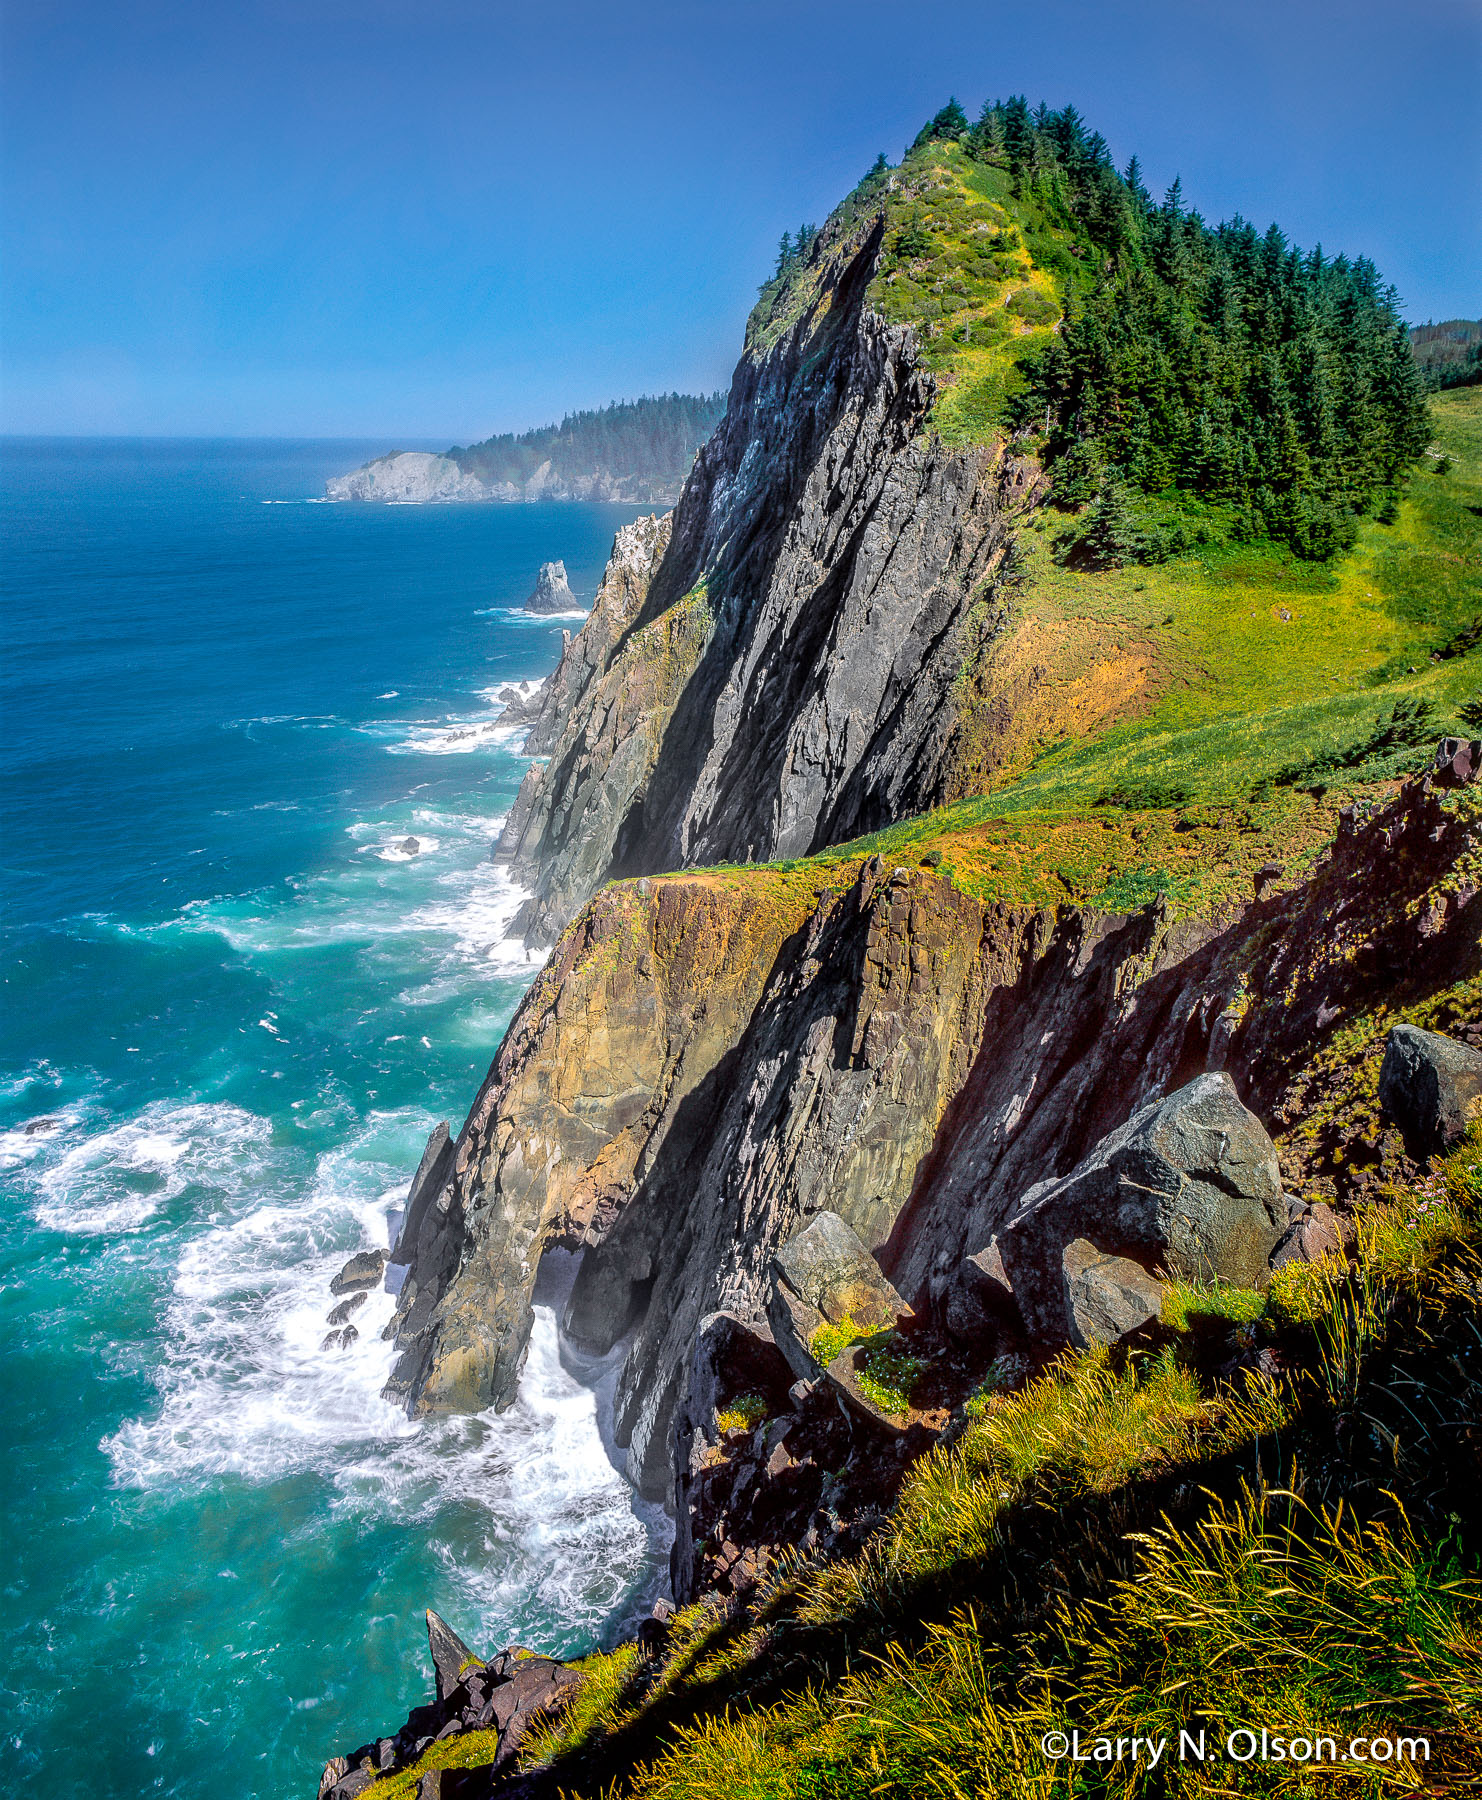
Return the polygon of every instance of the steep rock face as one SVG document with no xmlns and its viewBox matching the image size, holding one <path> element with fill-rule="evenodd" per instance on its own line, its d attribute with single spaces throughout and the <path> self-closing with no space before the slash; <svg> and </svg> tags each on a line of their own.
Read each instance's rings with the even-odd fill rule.
<svg viewBox="0 0 1482 1800">
<path fill-rule="evenodd" d="M 570 588 L 564 561 L 541 563 L 536 586 L 524 603 L 524 611 L 540 614 L 571 612 L 577 609 L 577 602 Z"/>
<path fill-rule="evenodd" d="M 644 1491 L 662 1493 L 669 1479 L 670 1429 L 702 1320 L 718 1310 L 760 1320 L 772 1255 L 819 1211 L 837 1212 L 872 1250 L 909 1304 L 931 1310 L 948 1303 L 965 1258 L 985 1245 L 1036 1182 L 1064 1175 L 1138 1106 L 1212 1068 L 1226 1069 L 1243 1101 L 1275 1131 L 1287 1180 L 1332 1179 L 1321 1125 L 1281 1134 L 1309 1101 L 1326 1046 L 1381 1008 L 1413 1004 L 1482 970 L 1479 825 L 1414 783 L 1380 814 L 1350 826 L 1308 883 L 1222 920 L 1173 924 L 1160 904 L 1130 917 L 1066 908 L 1055 914 L 976 901 L 927 868 L 888 868 L 876 860 L 831 871 L 704 873 L 608 889 L 569 930 L 518 1016 L 454 1151 L 452 1173 L 403 1290 L 402 1347 L 394 1388 L 421 1410 L 508 1402 L 529 1329 L 529 1294 L 542 1248 L 557 1242 L 586 1250 L 565 1323 L 576 1338 L 601 1349 L 632 1333 L 617 1392 L 617 1432 Z"/>
<path fill-rule="evenodd" d="M 693 1093 L 704 1088 L 743 1031 L 767 973 L 798 914 L 697 882 L 608 890 L 570 930 L 524 1000 L 449 1159 L 445 1184 L 434 1206 L 425 1201 L 394 1328 L 402 1353 L 388 1389 L 418 1413 L 509 1403 L 531 1325 L 530 1298 L 541 1250 L 554 1241 L 575 1247 L 602 1235 L 638 1178 L 673 1138 L 680 1156 L 692 1130 Z"/>
<path fill-rule="evenodd" d="M 522 849 L 528 839 L 546 838 L 562 846 L 561 866 L 548 871 L 539 908 L 543 916 L 569 917 L 599 882 L 605 844 L 614 825 L 615 789 L 605 778 L 621 760 L 635 765 L 635 781 L 650 764 L 657 745 L 652 728 L 669 696 L 661 658 L 645 665 L 646 680 L 633 682 L 598 714 L 587 698 L 637 618 L 670 541 L 673 514 L 646 516 L 620 528 L 590 615 L 579 633 L 566 639 L 560 663 L 543 690 L 539 711 L 526 738 L 525 749 L 533 757 L 494 851 L 496 862 L 519 862 L 518 876 L 527 886 L 533 878 L 529 858 Z M 515 929 L 524 929 L 536 902 L 521 914 Z"/>
<path fill-rule="evenodd" d="M 499 852 L 537 896 L 519 923 L 531 942 L 549 942 L 605 878 L 689 865 L 793 857 L 929 807 L 950 792 L 959 734 L 953 693 L 964 663 L 1003 622 L 993 594 L 1015 516 L 1039 496 L 1038 469 L 997 445 L 949 451 L 925 430 L 936 389 L 909 327 L 887 325 L 866 302 L 881 243 L 878 221 L 821 251 L 799 315 L 753 336 L 734 376 L 726 419 L 700 453 L 674 515 L 671 540 L 639 610 L 615 637 L 608 621 L 594 622 L 578 695 L 569 682 L 539 735 L 552 758 L 508 820 Z"/>
</svg>

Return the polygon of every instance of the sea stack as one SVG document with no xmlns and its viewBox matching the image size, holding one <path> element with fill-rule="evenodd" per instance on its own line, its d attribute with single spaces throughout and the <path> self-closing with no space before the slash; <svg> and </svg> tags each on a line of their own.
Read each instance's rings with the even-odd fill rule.
<svg viewBox="0 0 1482 1800">
<path fill-rule="evenodd" d="M 568 613 L 578 610 L 577 602 L 568 584 L 564 562 L 558 560 L 541 564 L 537 585 L 524 604 L 524 610 L 531 613 L 546 614 Z"/>
</svg>

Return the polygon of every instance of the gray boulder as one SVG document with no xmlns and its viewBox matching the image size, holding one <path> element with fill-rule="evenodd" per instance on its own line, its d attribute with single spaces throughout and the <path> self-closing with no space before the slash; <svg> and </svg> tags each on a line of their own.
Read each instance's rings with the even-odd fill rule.
<svg viewBox="0 0 1482 1800">
<path fill-rule="evenodd" d="M 568 613 L 579 610 L 577 602 L 569 586 L 564 562 L 559 560 L 541 564 L 537 585 L 524 604 L 524 611 L 541 614 Z"/>
<path fill-rule="evenodd" d="M 1410 1153 L 1419 1161 L 1456 1147 L 1482 1113 L 1482 1053 L 1446 1036 L 1403 1023 L 1390 1030 L 1379 1080 L 1379 1097 L 1382 1108 L 1400 1129 Z"/>
<path fill-rule="evenodd" d="M 1085 1341 L 1099 1308 L 1110 1304 L 1107 1284 L 1132 1279 L 1121 1269 L 1093 1276 L 1082 1251 L 1066 1257 L 1076 1239 L 1108 1258 L 1129 1259 L 1148 1272 L 1155 1266 L 1174 1278 L 1263 1286 L 1269 1276 L 1269 1257 L 1289 1221 L 1276 1152 L 1260 1122 L 1241 1104 L 1228 1074 L 1206 1073 L 1168 1097 L 1148 1104 L 1100 1142 L 1070 1175 L 1038 1183 L 1026 1193 L 987 1249 L 996 1251 L 1023 1323 L 1032 1336 L 1051 1342 Z"/>
<path fill-rule="evenodd" d="M 834 1324 L 850 1316 L 863 1328 L 885 1328 L 909 1310 L 860 1238 L 839 1214 L 824 1210 L 775 1253 L 773 1265 L 777 1277 Z"/>
<path fill-rule="evenodd" d="M 386 1263 L 386 1253 L 380 1249 L 358 1253 L 351 1257 L 330 1283 L 330 1292 L 337 1295 L 373 1289 L 381 1283 Z"/>
<path fill-rule="evenodd" d="M 1482 741 L 1465 739 L 1458 737 L 1447 737 L 1440 740 L 1430 773 L 1432 780 L 1440 787 L 1453 788 L 1468 785 L 1475 777 L 1482 764 Z"/>
<path fill-rule="evenodd" d="M 825 1322 L 837 1324 L 850 1317 L 861 1330 L 881 1330 L 912 1314 L 859 1237 L 840 1215 L 826 1211 L 820 1214 L 773 1255 L 767 1312 L 773 1338 L 799 1379 L 814 1379 L 821 1373 L 808 1348 L 813 1333 Z"/>
<path fill-rule="evenodd" d="M 1071 1341 L 1082 1348 L 1098 1343 L 1116 1343 L 1160 1317 L 1164 1288 L 1147 1270 L 1127 1257 L 1109 1255 L 1083 1239 L 1073 1239 L 1061 1253 L 1061 1269 L 1065 1290 L 1065 1305 Z"/>
<path fill-rule="evenodd" d="M 1318 1202 L 1310 1207 L 1301 1209 L 1278 1241 L 1270 1257 L 1270 1267 L 1275 1270 L 1295 1261 L 1313 1263 L 1329 1256 L 1343 1257 L 1344 1246 L 1336 1215 L 1325 1203 Z"/>
</svg>

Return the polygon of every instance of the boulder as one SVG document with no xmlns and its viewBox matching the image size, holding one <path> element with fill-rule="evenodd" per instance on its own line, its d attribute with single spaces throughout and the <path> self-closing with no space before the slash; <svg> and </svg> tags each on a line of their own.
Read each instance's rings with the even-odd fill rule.
<svg viewBox="0 0 1482 1800">
<path fill-rule="evenodd" d="M 326 1323 L 332 1326 L 345 1326 L 351 1313 L 364 1304 L 367 1296 L 365 1291 L 361 1290 L 354 1293 L 331 1310 L 326 1317 Z"/>
<path fill-rule="evenodd" d="M 437 1697 L 440 1702 L 446 1703 L 469 1669 L 483 1666 L 481 1661 L 437 1613 L 428 1608 L 426 1615 L 429 1648 L 434 1667 Z"/>
<path fill-rule="evenodd" d="M 1318 1202 L 1309 1207 L 1301 1208 L 1278 1241 L 1271 1255 L 1270 1266 L 1274 1271 L 1293 1261 L 1313 1263 L 1327 1256 L 1344 1256 L 1344 1245 L 1336 1215 L 1326 1203 Z"/>
<path fill-rule="evenodd" d="M 1093 1276 L 1078 1250 L 1067 1265 L 1066 1251 L 1079 1239 L 1106 1258 L 1129 1259 L 1148 1272 L 1155 1266 L 1174 1278 L 1261 1287 L 1269 1277 L 1269 1257 L 1289 1221 L 1275 1147 L 1257 1119 L 1241 1103 L 1228 1075 L 1207 1073 L 1167 1097 L 1147 1104 L 1099 1143 L 1070 1174 L 1038 1183 L 1025 1194 L 987 1248 L 999 1257 L 1021 1319 L 1032 1336 L 1048 1342 L 1077 1341 L 1098 1307 L 1108 1302 L 1107 1284 L 1130 1278 L 1123 1270 Z M 1077 1319 L 1078 1294 L 1090 1310 Z"/>
<path fill-rule="evenodd" d="M 383 1278 L 386 1262 L 386 1253 L 380 1249 L 358 1253 L 351 1257 L 330 1284 L 330 1292 L 337 1295 L 369 1290 L 378 1286 Z"/>
<path fill-rule="evenodd" d="M 1399 1128 L 1411 1155 L 1422 1161 L 1457 1146 L 1482 1114 L 1482 1052 L 1444 1035 L 1401 1023 L 1390 1030 L 1379 1078 L 1380 1106 Z"/>
<path fill-rule="evenodd" d="M 799 1297 L 835 1324 L 850 1316 L 863 1328 L 885 1328 L 910 1311 L 853 1229 L 836 1213 L 824 1211 L 777 1251 L 772 1262 L 775 1273 Z"/>
<path fill-rule="evenodd" d="M 421 848 L 419 840 L 414 836 L 408 836 L 399 842 L 396 847 L 403 854 L 409 856 L 419 855 Z"/>
<path fill-rule="evenodd" d="M 815 1380 L 822 1371 L 808 1349 L 813 1335 L 824 1322 L 837 1324 L 850 1317 L 863 1330 L 883 1329 L 912 1314 L 854 1230 L 836 1213 L 823 1211 L 773 1255 L 767 1313 L 773 1339 L 798 1379 Z"/>
<path fill-rule="evenodd" d="M 699 1427 L 713 1426 L 715 1415 L 740 1396 L 759 1395 L 767 1402 L 769 1412 L 782 1411 L 794 1372 L 767 1325 L 726 1311 L 707 1315 L 700 1323 L 691 1362 L 690 1381 L 683 1413 Z"/>
<path fill-rule="evenodd" d="M 569 613 L 579 610 L 575 597 L 570 589 L 563 560 L 558 560 L 541 564 L 536 586 L 524 604 L 524 610 L 533 613 Z"/>
<path fill-rule="evenodd" d="M 1084 1239 L 1073 1239 L 1061 1253 L 1061 1268 L 1065 1289 L 1065 1305 L 1071 1341 L 1082 1348 L 1099 1343 L 1116 1343 L 1153 1321 L 1161 1314 L 1164 1287 L 1147 1270 L 1127 1257 L 1106 1254 Z"/>
<path fill-rule="evenodd" d="M 960 1341 L 970 1341 L 1014 1321 L 1016 1314 L 1013 1294 L 996 1239 L 982 1251 L 964 1259 L 955 1277 L 946 1287 L 941 1306 L 942 1321 L 949 1335 Z"/>
<path fill-rule="evenodd" d="M 815 1382 L 821 1374 L 820 1366 L 812 1358 L 809 1346 L 814 1333 L 825 1321 L 821 1312 L 798 1297 L 785 1282 L 777 1278 L 774 1270 L 767 1306 L 768 1323 L 774 1342 L 785 1358 L 792 1373 L 802 1382 Z"/>
<path fill-rule="evenodd" d="M 1458 737 L 1447 737 L 1440 740 L 1430 773 L 1431 778 L 1438 787 L 1449 788 L 1465 786 L 1473 780 L 1482 764 L 1482 741 L 1465 739 Z"/>
<path fill-rule="evenodd" d="M 873 1428 L 892 1438 L 902 1435 L 910 1428 L 910 1417 L 888 1412 L 873 1399 L 861 1384 L 860 1377 L 865 1371 L 868 1352 L 865 1345 L 848 1345 L 831 1360 L 824 1372 L 825 1381 L 842 1403 L 847 1418 Z"/>
</svg>

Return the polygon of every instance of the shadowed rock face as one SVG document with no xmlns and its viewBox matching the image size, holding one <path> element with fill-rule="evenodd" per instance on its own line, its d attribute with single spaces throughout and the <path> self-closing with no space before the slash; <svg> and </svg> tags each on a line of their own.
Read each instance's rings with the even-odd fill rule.
<svg viewBox="0 0 1482 1800">
<path fill-rule="evenodd" d="M 877 227 L 856 234 L 820 269 L 815 299 L 771 347 L 753 341 L 736 370 L 725 420 L 699 455 L 657 559 L 627 586 L 642 604 L 595 620 L 569 648 L 529 747 L 551 761 L 527 779 L 497 852 L 536 896 L 516 924 L 530 942 L 549 943 L 606 878 L 709 863 L 794 857 L 930 807 L 949 792 L 957 732 L 954 685 L 963 663 L 967 608 L 991 591 L 1009 546 L 1009 522 L 1038 497 L 1038 470 L 997 446 L 947 451 L 925 429 L 936 387 L 909 328 L 886 325 L 865 303 L 881 242 Z"/>
<path fill-rule="evenodd" d="M 644 1491 L 657 1496 L 669 1485 L 669 1424 L 703 1320 L 716 1311 L 762 1320 L 774 1253 L 822 1210 L 844 1219 L 917 1311 L 947 1306 L 967 1257 L 990 1241 L 1036 1182 L 1064 1177 L 1142 1105 L 1222 1066 L 1251 1111 L 1274 1128 L 1292 1183 L 1325 1168 L 1322 1132 L 1281 1140 L 1321 1047 L 1382 1001 L 1400 1010 L 1482 968 L 1482 896 L 1456 874 L 1476 851 L 1477 827 L 1414 785 L 1365 825 L 1348 830 L 1309 881 L 1223 922 L 1172 924 L 1158 905 L 1130 918 L 1067 908 L 1053 915 L 975 901 L 932 870 L 865 863 L 834 885 L 776 871 L 694 874 L 608 888 L 568 931 L 520 1011 L 457 1144 L 437 1199 L 423 1201 L 394 1390 L 419 1410 L 473 1408 L 510 1401 L 530 1326 L 530 1294 L 542 1249 L 555 1243 L 586 1251 L 565 1322 L 577 1338 L 603 1348 L 632 1333 L 617 1392 L 616 1429 Z"/>
<path fill-rule="evenodd" d="M 1380 1076 L 1379 1098 L 1387 1113 L 1397 1122 L 1414 1154 L 1423 1159 L 1450 1149 L 1462 1141 L 1474 1121 L 1482 1116 L 1482 1052 L 1442 1035 L 1402 1023 L 1390 1032 Z"/>
</svg>

